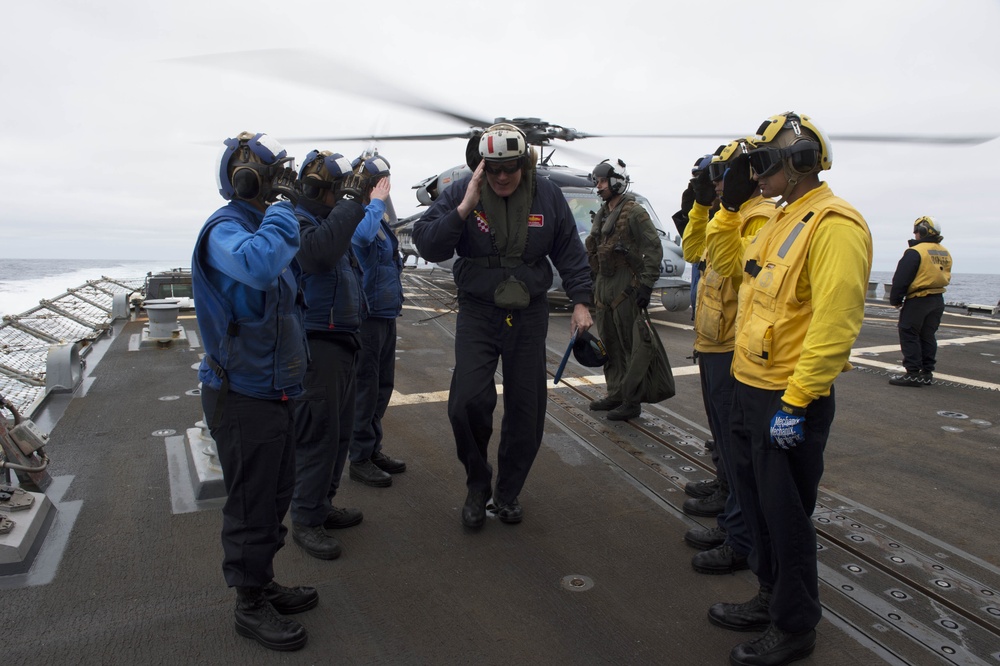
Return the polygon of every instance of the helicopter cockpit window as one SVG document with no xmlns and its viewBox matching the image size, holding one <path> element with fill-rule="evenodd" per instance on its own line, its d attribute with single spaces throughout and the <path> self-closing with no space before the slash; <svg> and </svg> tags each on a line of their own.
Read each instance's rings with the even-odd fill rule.
<svg viewBox="0 0 1000 666">
<path fill-rule="evenodd" d="M 593 217 L 599 209 L 602 202 L 596 194 L 576 193 L 564 192 L 566 198 L 575 220 L 579 234 L 589 234 L 592 226 Z M 665 235 L 660 222 L 647 199 L 637 194 L 636 199 L 649 213 L 653 223 L 661 235 Z"/>
</svg>

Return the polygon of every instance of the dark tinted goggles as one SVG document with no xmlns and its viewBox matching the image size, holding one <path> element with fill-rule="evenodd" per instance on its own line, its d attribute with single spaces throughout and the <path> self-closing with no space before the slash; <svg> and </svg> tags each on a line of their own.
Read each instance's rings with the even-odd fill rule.
<svg viewBox="0 0 1000 666">
<path fill-rule="evenodd" d="M 710 180 L 714 182 L 722 179 L 728 167 L 728 162 L 713 162 L 708 165 L 708 172 Z"/>
<path fill-rule="evenodd" d="M 514 160 L 498 161 L 485 160 L 484 168 L 487 173 L 495 175 L 501 173 L 512 174 L 521 169 L 521 159 L 512 159 Z"/>
<path fill-rule="evenodd" d="M 752 171 L 759 177 L 766 177 L 772 175 L 778 171 L 782 166 L 783 152 L 781 148 L 757 148 L 749 153 L 749 160 Z"/>
</svg>

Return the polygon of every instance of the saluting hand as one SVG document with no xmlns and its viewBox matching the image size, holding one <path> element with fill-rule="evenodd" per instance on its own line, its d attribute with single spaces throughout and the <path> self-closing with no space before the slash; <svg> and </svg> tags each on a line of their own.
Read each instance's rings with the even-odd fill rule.
<svg viewBox="0 0 1000 666">
<path fill-rule="evenodd" d="M 379 180 L 374 186 L 371 192 L 370 198 L 373 200 L 378 199 L 384 202 L 388 199 L 390 192 L 390 178 L 386 176 L 379 179 Z"/>
<path fill-rule="evenodd" d="M 479 163 L 473 174 L 473 176 L 468 185 L 462 202 L 457 206 L 457 211 L 462 219 L 466 218 L 480 201 L 480 189 L 485 176 L 484 167 L 485 159 Z"/>
</svg>

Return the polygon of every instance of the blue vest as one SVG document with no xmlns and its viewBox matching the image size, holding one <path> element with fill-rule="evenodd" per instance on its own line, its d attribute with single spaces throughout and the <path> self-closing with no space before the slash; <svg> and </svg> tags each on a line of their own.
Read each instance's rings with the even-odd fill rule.
<svg viewBox="0 0 1000 666">
<path fill-rule="evenodd" d="M 384 220 L 380 221 L 380 228 L 371 244 L 365 247 L 355 244 L 354 248 L 360 260 L 364 273 L 364 290 L 368 299 L 370 317 L 395 318 L 401 313 L 403 298 L 400 276 L 402 271 L 402 259 L 398 249 L 398 240 Z"/>
<path fill-rule="evenodd" d="M 215 212 L 205 224 L 199 234 L 192 260 L 192 285 L 199 328 L 206 353 L 199 369 L 199 378 L 203 384 L 219 390 L 223 378 L 212 369 L 209 357 L 226 375 L 231 390 L 254 398 L 271 399 L 297 396 L 302 390 L 302 383 L 308 362 L 308 351 L 302 315 L 303 307 L 296 281 L 297 266 L 294 262 L 275 279 L 264 293 L 264 313 L 260 318 L 240 317 L 235 314 L 243 295 L 260 291 L 231 279 L 212 268 L 204 259 L 209 244 L 207 238 L 210 230 L 224 219 L 237 221 L 251 234 L 260 226 L 260 220 L 252 218 L 243 208 L 231 204 Z"/>
<path fill-rule="evenodd" d="M 349 245 L 347 250 L 337 263 L 333 271 L 317 274 L 302 272 L 301 281 L 306 301 L 305 328 L 310 331 L 321 331 L 354 333 L 359 331 L 363 320 L 368 316 L 368 306 L 362 286 L 362 269 L 352 249 Z M 296 214 L 301 223 L 319 226 L 319 221 L 309 212 L 301 208 L 296 210 Z"/>
</svg>

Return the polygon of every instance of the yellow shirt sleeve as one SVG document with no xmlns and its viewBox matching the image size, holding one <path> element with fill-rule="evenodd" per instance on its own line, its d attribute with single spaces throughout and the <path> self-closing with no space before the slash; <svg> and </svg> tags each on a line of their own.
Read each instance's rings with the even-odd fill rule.
<svg viewBox="0 0 1000 666">
<path fill-rule="evenodd" d="M 799 359 L 782 399 L 791 406 L 804 407 L 818 397 L 829 395 L 831 384 L 847 365 L 852 347 L 860 331 L 864 316 L 865 300 L 871 267 L 872 243 L 869 232 L 841 214 L 831 213 L 816 231 L 809 252 L 808 260 L 797 285 L 797 297 L 801 300 L 811 299 L 813 313 Z"/>
<path fill-rule="evenodd" d="M 745 244 L 740 232 L 742 224 L 742 219 L 739 213 L 720 208 L 707 226 L 706 235 L 707 257 L 714 270 L 724 277 L 734 278 L 742 276 L 744 268 L 743 257 L 745 249 Z"/>
<path fill-rule="evenodd" d="M 701 261 L 704 255 L 706 241 L 705 236 L 706 228 L 709 222 L 709 207 L 695 203 L 688 215 L 688 222 L 684 229 L 682 240 L 682 250 L 685 261 L 689 263 L 697 263 Z"/>
</svg>

